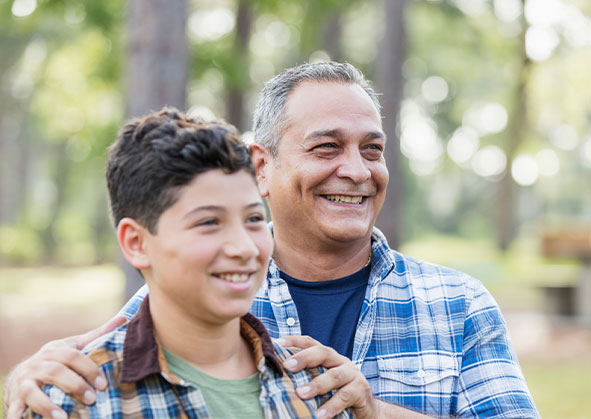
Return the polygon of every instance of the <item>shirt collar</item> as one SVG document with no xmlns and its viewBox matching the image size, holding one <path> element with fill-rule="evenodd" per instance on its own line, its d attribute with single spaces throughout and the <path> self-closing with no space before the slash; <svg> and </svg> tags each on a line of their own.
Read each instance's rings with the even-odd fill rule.
<svg viewBox="0 0 591 419">
<path fill-rule="evenodd" d="M 147 295 L 140 307 L 138 313 L 129 321 L 123 349 L 123 357 L 120 382 L 136 382 L 152 374 L 168 373 L 168 367 L 162 350 L 155 336 L 153 323 L 149 308 L 149 295 Z M 271 339 L 263 324 L 252 314 L 248 313 L 240 319 L 241 334 L 250 344 L 253 350 L 258 369 L 265 365 L 273 369 L 279 376 L 283 375 L 282 365 L 276 357 Z"/>
</svg>

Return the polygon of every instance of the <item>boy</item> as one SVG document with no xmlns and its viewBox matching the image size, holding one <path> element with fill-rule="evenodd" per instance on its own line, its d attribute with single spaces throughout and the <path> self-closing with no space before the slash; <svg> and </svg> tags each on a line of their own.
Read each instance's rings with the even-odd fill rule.
<svg viewBox="0 0 591 419">
<path fill-rule="evenodd" d="M 108 389 L 97 394 L 96 403 L 88 407 L 76 402 L 56 387 L 46 387 L 46 394 L 72 417 L 174 417 L 267 418 L 315 417 L 315 411 L 328 397 L 302 401 L 295 393 L 296 387 L 310 381 L 321 372 L 314 368 L 293 375 L 283 368 L 282 361 L 293 354 L 271 340 L 263 325 L 248 312 L 255 294 L 264 278 L 274 243 L 265 220 L 265 209 L 258 192 L 249 152 L 229 125 L 199 121 L 187 117 L 175 109 L 167 108 L 125 125 L 109 152 L 106 175 L 118 242 L 126 259 L 140 271 L 151 291 L 133 319 L 124 326 L 92 343 L 86 349 L 91 359 L 101 367 L 109 382 Z"/>
</svg>

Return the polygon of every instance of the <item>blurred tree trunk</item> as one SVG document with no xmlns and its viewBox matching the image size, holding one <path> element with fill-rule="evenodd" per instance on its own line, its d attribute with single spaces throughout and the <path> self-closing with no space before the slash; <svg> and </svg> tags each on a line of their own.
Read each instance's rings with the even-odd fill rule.
<svg viewBox="0 0 591 419">
<path fill-rule="evenodd" d="M 517 190 L 517 186 L 511 174 L 511 168 L 516 152 L 521 144 L 528 128 L 527 115 L 527 84 L 531 68 L 531 61 L 527 56 L 525 46 L 525 34 L 527 30 L 527 23 L 522 16 L 522 32 L 520 38 L 520 48 L 519 67 L 516 72 L 517 82 L 515 89 L 514 108 L 510 115 L 505 147 L 507 159 L 507 165 L 505 173 L 498 185 L 497 232 L 497 247 L 503 251 L 507 250 L 516 236 L 518 227 L 515 198 Z"/>
<path fill-rule="evenodd" d="M 66 152 L 66 141 L 61 141 L 49 151 L 53 156 L 51 160 L 57 162 L 53 169 L 55 173 L 53 180 L 56 193 L 54 202 L 51 207 L 45 210 L 49 213 L 47 227 L 43 231 L 42 238 L 45 262 L 49 264 L 55 258 L 56 252 L 56 243 L 55 236 L 56 226 L 62 206 L 66 199 L 66 194 L 67 184 L 70 174 L 71 166 L 71 162 Z"/>
<path fill-rule="evenodd" d="M 239 0 L 236 20 L 236 27 L 234 43 L 234 49 L 236 61 L 236 71 L 232 80 L 230 81 L 227 95 L 226 106 L 227 120 L 238 128 L 240 132 L 246 129 L 244 121 L 244 93 L 249 77 L 249 69 L 250 65 L 249 58 L 249 42 L 251 33 L 252 21 L 252 11 L 251 2 L 246 0 Z"/>
<path fill-rule="evenodd" d="M 333 61 L 340 61 L 343 59 L 342 38 L 342 23 L 341 18 L 342 14 L 342 10 L 337 10 L 329 13 L 326 20 L 323 33 L 323 48 L 328 54 Z"/>
<path fill-rule="evenodd" d="M 187 7 L 186 0 L 128 0 L 127 25 L 128 43 L 126 77 L 126 114 L 127 118 L 140 116 L 159 109 L 165 105 L 171 105 L 184 110 L 185 106 L 188 65 L 188 40 L 186 34 Z M 126 279 L 125 297 L 129 298 L 144 282 L 133 267 L 123 260 L 122 266 Z"/>
<path fill-rule="evenodd" d="M 16 222 L 19 216 L 25 209 L 27 198 L 27 186 L 32 158 L 39 154 L 38 147 L 30 147 L 27 141 L 26 131 L 28 126 L 28 117 L 26 111 L 16 108 L 16 104 L 12 104 L 14 109 L 5 108 L 6 112 L 0 120 L 0 168 L 0 224 L 4 223 L 8 224 Z M 27 102 L 23 109 L 29 108 Z M 10 102 L 9 97 L 5 102 Z"/>
<path fill-rule="evenodd" d="M 401 203 L 403 198 L 403 188 L 398 124 L 403 87 L 402 68 L 406 53 L 406 32 L 404 14 L 407 0 L 400 0 L 394 1 L 384 0 L 385 34 L 380 44 L 376 67 L 376 87 L 378 92 L 382 93 L 381 100 L 382 104 L 383 128 L 388 138 L 385 155 L 390 177 L 385 203 L 378 217 L 377 225 L 383 232 L 392 248 L 397 248 L 400 244 Z"/>
<path fill-rule="evenodd" d="M 353 1 L 349 0 L 344 0 L 339 3 L 310 0 L 304 3 L 305 15 L 300 32 L 299 55 L 294 61 L 298 62 L 309 61 L 311 54 L 320 49 L 325 50 L 333 61 L 339 61 L 343 59 L 342 42 L 342 25 L 341 18 L 343 14 Z"/>
<path fill-rule="evenodd" d="M 128 117 L 136 117 L 159 109 L 166 104 L 184 109 L 186 96 L 186 85 L 188 66 L 188 41 L 186 35 L 187 6 L 185 0 L 130 0 L 128 4 L 127 26 L 128 42 L 126 80 L 126 111 Z"/>
</svg>

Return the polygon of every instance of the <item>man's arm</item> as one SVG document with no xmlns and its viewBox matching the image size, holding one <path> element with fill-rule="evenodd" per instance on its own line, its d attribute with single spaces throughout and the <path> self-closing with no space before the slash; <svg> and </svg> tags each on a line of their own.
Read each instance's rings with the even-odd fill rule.
<svg viewBox="0 0 591 419">
<path fill-rule="evenodd" d="M 506 325 L 496 301 L 478 280 L 473 287 L 473 292 L 468 301 L 464 324 L 462 361 L 460 367 L 460 375 L 453 393 L 457 394 L 456 416 L 461 417 L 476 417 L 540 418 L 526 383 L 517 359 Z"/>
<path fill-rule="evenodd" d="M 390 418 L 407 419 L 424 419 L 428 417 L 416 412 L 374 398 L 368 382 L 360 370 L 346 357 L 339 354 L 333 349 L 321 344 L 309 336 L 286 336 L 277 340 L 284 347 L 298 347 L 303 349 L 284 362 L 284 366 L 292 372 L 297 372 L 305 368 L 310 368 L 321 366 L 328 368 L 326 372 L 316 377 L 308 384 L 299 387 L 295 390 L 301 398 L 306 400 L 321 394 L 325 394 L 332 390 L 337 389 L 333 397 L 318 409 L 317 414 L 319 418 L 332 418 L 349 407 L 357 419 L 386 419 Z"/>
<path fill-rule="evenodd" d="M 45 417 L 55 417 L 54 413 L 63 417 L 64 412 L 52 403 L 41 390 L 42 385 L 52 384 L 60 388 L 77 400 L 83 403 L 90 404 L 94 402 L 96 396 L 91 383 L 101 391 L 106 385 L 106 381 L 101 381 L 98 377 L 104 378 L 97 366 L 89 359 L 80 352 L 82 348 L 95 339 L 113 330 L 131 318 L 137 312 L 142 301 L 148 293 L 148 288 L 145 284 L 136 292 L 115 317 L 104 325 L 85 334 L 51 342 L 45 345 L 34 355 L 14 368 L 6 383 L 4 407 L 7 419 L 19 419 L 28 405 L 33 411 L 41 414 Z"/>
<path fill-rule="evenodd" d="M 67 418 L 66 413 L 54 404 L 40 388 L 45 384 L 51 384 L 57 386 L 77 400 L 86 404 L 92 404 L 96 398 L 94 388 L 104 390 L 107 384 L 105 377 L 97 366 L 80 351 L 86 345 L 102 335 L 111 331 L 124 323 L 128 319 L 119 315 L 102 326 L 85 334 L 54 341 L 47 343 L 35 354 L 15 367 L 7 380 L 4 401 L 7 419 L 16 419 L 21 418 L 27 406 L 44 417 L 61 418 Z"/>
</svg>

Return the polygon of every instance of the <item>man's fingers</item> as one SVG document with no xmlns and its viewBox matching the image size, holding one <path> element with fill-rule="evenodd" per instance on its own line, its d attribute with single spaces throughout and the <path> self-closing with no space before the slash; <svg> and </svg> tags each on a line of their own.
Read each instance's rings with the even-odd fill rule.
<svg viewBox="0 0 591 419">
<path fill-rule="evenodd" d="M 277 342 L 281 344 L 281 346 L 286 347 L 297 347 L 303 349 L 321 345 L 318 341 L 314 339 L 309 336 L 285 336 L 278 339 L 277 338 Z"/>
<path fill-rule="evenodd" d="M 96 377 L 88 381 L 101 390 L 105 388 L 107 383 L 105 379 L 92 361 L 79 352 L 70 358 L 70 363 L 65 365 L 58 362 L 48 361 L 44 362 L 41 366 L 40 372 L 37 377 L 37 382 L 54 385 L 57 386 L 77 400 L 88 405 L 94 403 L 96 399 L 96 395 L 92 386 L 83 378 L 77 373 L 80 373 L 89 376 Z M 29 406 L 34 407 L 27 398 L 26 402 Z M 75 373 L 74 369 L 79 372 Z"/>
<path fill-rule="evenodd" d="M 352 386 L 345 386 L 347 387 L 340 388 L 329 400 L 319 407 L 317 413 L 320 418 L 332 418 L 347 408 L 357 404 L 364 399 L 362 398 L 360 393 L 355 391 Z"/>
<path fill-rule="evenodd" d="M 125 323 L 127 320 L 124 316 L 118 315 L 113 318 L 106 323 L 101 326 L 82 335 L 77 336 L 72 338 L 74 341 L 77 349 L 81 349 L 94 340 L 99 337 L 115 329 Z"/>
<path fill-rule="evenodd" d="M 26 406 L 24 403 L 20 402 L 15 402 L 11 404 L 10 404 L 6 411 L 5 410 L 6 418 L 7 419 L 21 419 L 24 413 Z"/>
<path fill-rule="evenodd" d="M 317 396 L 315 395 L 325 394 L 332 390 L 345 386 L 354 380 L 358 373 L 357 368 L 352 365 L 343 364 L 343 365 L 328 370 L 322 374 L 314 378 L 311 382 L 297 388 L 296 391 L 302 399 L 307 399 Z M 348 391 L 345 391 L 342 395 L 343 398 L 348 395 Z"/>
<path fill-rule="evenodd" d="M 34 381 L 30 380 L 26 380 L 21 383 L 20 392 L 26 397 L 26 402 L 34 412 L 39 413 L 44 418 L 63 419 L 67 419 L 67 415 L 63 410 L 56 407 Z M 6 413 L 7 415 L 6 419 L 21 419 L 27 406 L 20 400 L 14 403 L 11 403 Z"/>
<path fill-rule="evenodd" d="M 333 349 L 329 347 L 321 345 L 314 345 L 304 349 L 287 359 L 284 363 L 285 367 L 292 372 L 297 372 L 306 368 L 312 368 L 320 366 L 327 368 L 333 368 L 349 361 L 347 358 L 339 354 Z"/>
</svg>

